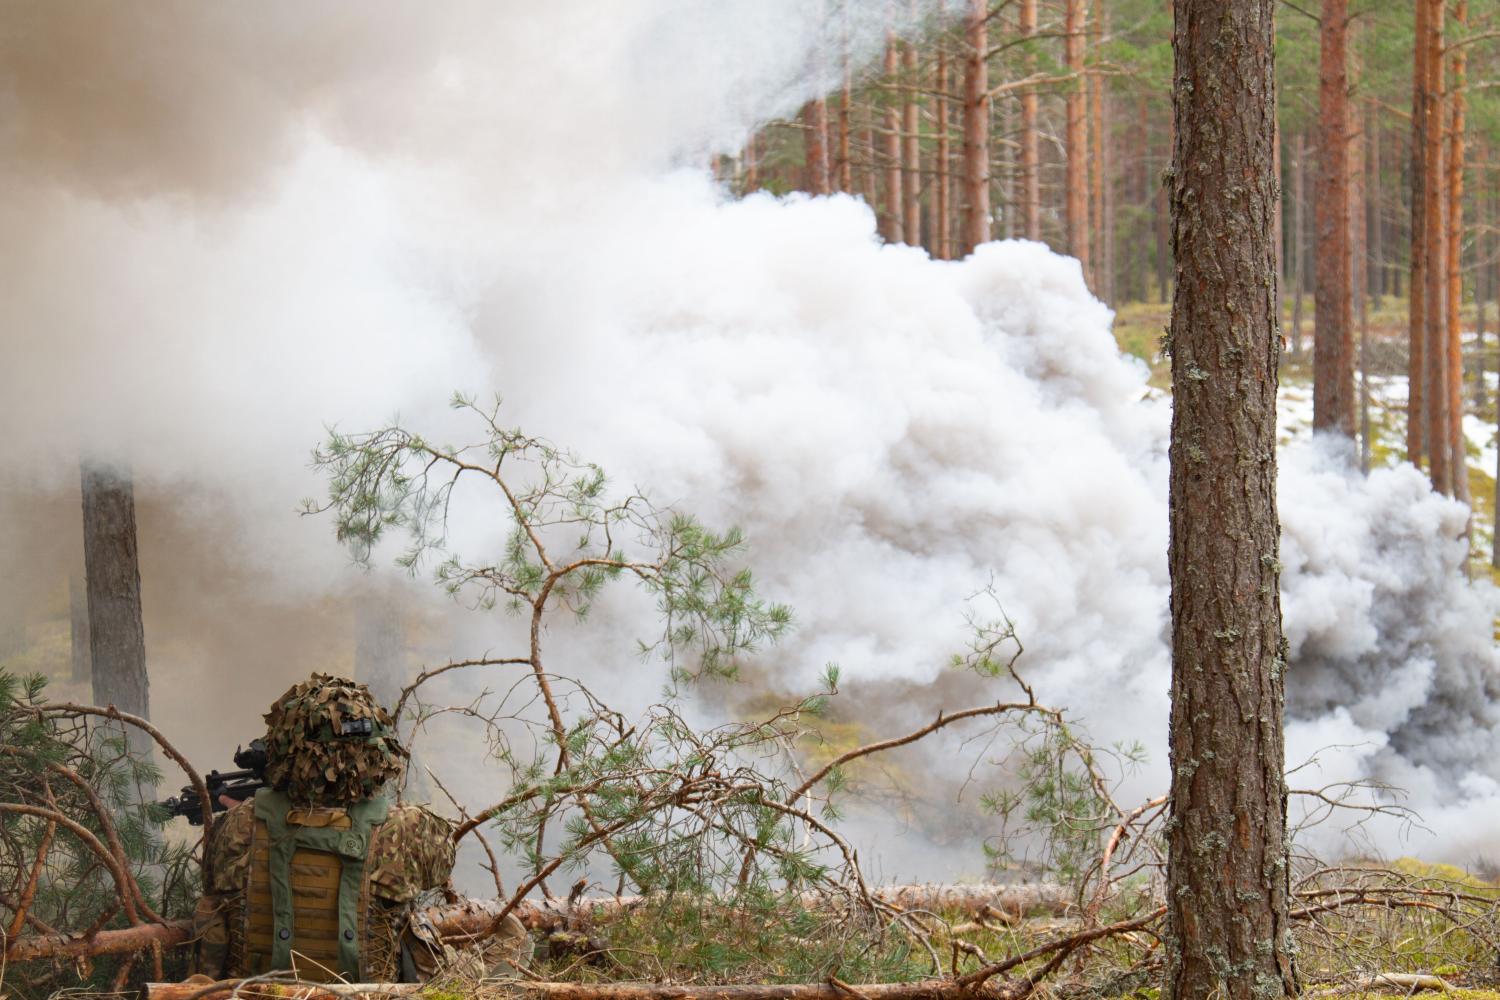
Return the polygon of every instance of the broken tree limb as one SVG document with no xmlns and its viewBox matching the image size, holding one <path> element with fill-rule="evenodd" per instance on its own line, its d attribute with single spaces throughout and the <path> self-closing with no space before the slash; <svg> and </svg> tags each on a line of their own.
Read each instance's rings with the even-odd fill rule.
<svg viewBox="0 0 1500 1000">
<path fill-rule="evenodd" d="M 892 886 L 871 890 L 876 899 L 902 910 L 953 913 L 971 916 L 991 911 L 1006 914 L 1061 914 L 1069 908 L 1073 897 L 1060 886 L 1044 883 L 1025 884 L 927 885 Z M 175 948 L 191 941 L 191 930 L 186 920 L 142 924 L 131 928 L 101 931 L 91 936 L 55 934 L 23 937 L 13 940 L 4 953 L 7 962 L 129 953 L 154 947 Z M 621 916 L 651 901 L 651 896 L 581 897 L 571 906 L 564 900 L 527 900 L 512 911 L 529 930 L 545 932 Z M 425 914 L 442 937 L 468 940 L 484 937 L 494 932 L 506 905 L 503 901 L 470 899 L 455 905 L 431 907 Z M 827 898 L 817 894 L 807 894 L 803 904 L 813 908 Z"/>
<path fill-rule="evenodd" d="M 1018 918 L 1025 915 L 1062 916 L 1074 905 L 1074 896 L 1062 886 L 1051 883 L 1030 883 L 1010 884 L 984 883 L 980 884 L 915 884 L 871 888 L 871 896 L 877 901 L 903 911 L 919 911 L 973 917 L 999 915 L 1003 918 Z M 561 899 L 528 901 L 517 907 L 515 913 L 531 930 L 547 930 L 614 918 L 650 903 L 653 897 L 633 896 L 582 897 L 571 904 Z M 803 895 L 800 901 L 807 908 L 815 908 L 829 901 L 825 894 L 811 892 Z"/>
<path fill-rule="evenodd" d="M 1315 997 L 1328 997 L 1353 993 L 1361 993 L 1382 990 L 1403 992 L 1409 995 L 1424 990 L 1451 992 L 1453 987 L 1442 978 L 1434 975 L 1388 972 L 1360 978 L 1341 986 L 1311 994 Z"/>
<path fill-rule="evenodd" d="M 60 934 L 22 937 L 13 941 L 4 954 L 7 963 L 49 959 L 89 957 L 129 953 L 149 949 L 155 944 L 165 948 L 177 947 L 190 941 L 192 937 L 191 925 L 186 920 L 173 922 L 142 924 L 128 928 L 103 931 L 89 937 Z"/>
</svg>

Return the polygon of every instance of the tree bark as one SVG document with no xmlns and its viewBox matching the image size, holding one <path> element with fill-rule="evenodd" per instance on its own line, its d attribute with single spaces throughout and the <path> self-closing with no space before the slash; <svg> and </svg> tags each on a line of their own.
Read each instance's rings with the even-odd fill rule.
<svg viewBox="0 0 1500 1000">
<path fill-rule="evenodd" d="M 93 700 L 99 706 L 111 706 L 149 720 L 149 681 L 146 667 L 133 485 L 130 476 L 86 462 L 81 467 L 81 485 L 86 582 Z M 148 756 L 151 752 L 151 741 L 132 727 L 127 727 L 131 747 Z"/>
<path fill-rule="evenodd" d="M 1035 241 L 1041 239 L 1038 110 L 1038 96 L 1034 87 L 1028 85 L 1020 94 L 1021 114 L 1020 137 L 1020 162 L 1021 210 L 1024 238 Z M 1029 39 L 1035 35 L 1037 26 L 1037 0 L 1019 0 L 1019 27 L 1021 37 Z M 1028 76 L 1036 73 L 1037 61 L 1034 53 L 1028 53 L 1025 63 Z"/>
<path fill-rule="evenodd" d="M 1465 121 L 1466 47 L 1458 46 L 1452 52 L 1451 124 L 1448 130 L 1446 165 L 1447 190 L 1446 251 L 1446 297 L 1447 401 L 1452 495 L 1466 504 L 1470 500 L 1463 421 L 1464 409 L 1461 316 L 1462 301 L 1461 242 L 1463 223 L 1462 200 L 1464 191 Z M 1455 21 L 1461 33 L 1467 21 L 1467 0 L 1458 0 L 1454 11 Z"/>
<path fill-rule="evenodd" d="M 989 195 L 990 173 L 989 136 L 990 108 L 986 54 L 988 46 L 987 17 L 988 0 L 970 0 L 966 21 L 966 49 L 964 57 L 963 154 L 959 241 L 954 257 L 967 256 L 976 246 L 990 239 L 990 210 Z"/>
<path fill-rule="evenodd" d="M 1274 0 L 1174 0 L 1174 153 L 1172 171 L 1173 243 L 1177 279 L 1169 335 L 1173 389 L 1169 491 L 1172 658 L 1170 741 L 1172 812 L 1169 824 L 1164 1000 L 1260 1000 L 1299 993 L 1290 937 L 1283 720 L 1285 645 L 1279 604 L 1279 527 L 1276 503 L 1277 284 L 1272 229 L 1277 186 L 1274 171 Z"/>
<path fill-rule="evenodd" d="M 1354 375 L 1351 311 L 1349 168 L 1349 135 L 1347 59 L 1347 0 L 1323 0 L 1320 25 L 1319 150 L 1315 190 L 1316 252 L 1313 430 L 1335 432 L 1354 439 Z"/>
<path fill-rule="evenodd" d="M 1427 27 L 1430 11 L 1428 0 L 1416 0 L 1410 173 L 1411 181 L 1410 267 L 1409 293 L 1407 439 L 1407 460 L 1419 466 L 1426 452 L 1426 414 L 1424 384 L 1426 368 L 1426 326 L 1427 214 L 1426 183 L 1428 112 Z"/>
<path fill-rule="evenodd" d="M 1086 281 L 1094 288 L 1095 282 L 1090 253 L 1087 209 L 1088 175 L 1085 103 L 1087 81 L 1084 75 L 1084 39 L 1085 19 L 1084 0 L 1065 0 L 1065 58 L 1067 70 L 1076 77 L 1068 83 L 1065 101 L 1066 123 L 1066 176 L 1064 200 L 1068 251 L 1080 261 Z"/>
<path fill-rule="evenodd" d="M 1424 183 L 1425 218 L 1424 235 L 1425 250 L 1424 335 L 1425 382 L 1423 392 L 1426 409 L 1424 424 L 1430 478 L 1435 490 L 1452 495 L 1447 377 L 1446 322 L 1446 227 L 1447 203 L 1443 195 L 1445 171 L 1443 76 L 1444 0 L 1428 0 L 1425 68 L 1427 72 Z"/>
</svg>

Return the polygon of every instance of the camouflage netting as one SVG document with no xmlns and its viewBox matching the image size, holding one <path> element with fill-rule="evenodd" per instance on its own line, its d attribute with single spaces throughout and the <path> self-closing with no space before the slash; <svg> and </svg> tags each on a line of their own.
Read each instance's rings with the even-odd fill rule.
<svg viewBox="0 0 1500 1000">
<path fill-rule="evenodd" d="M 284 792 L 297 805 L 338 806 L 375 796 L 402 774 L 408 753 L 395 738 L 393 721 L 362 684 L 324 674 L 314 674 L 309 680 L 291 688 L 275 702 L 266 714 L 267 784 Z"/>
</svg>

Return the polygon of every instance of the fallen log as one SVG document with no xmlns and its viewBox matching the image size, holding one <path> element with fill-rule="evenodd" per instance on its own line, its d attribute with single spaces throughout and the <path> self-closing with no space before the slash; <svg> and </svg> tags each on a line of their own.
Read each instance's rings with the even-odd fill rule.
<svg viewBox="0 0 1500 1000">
<path fill-rule="evenodd" d="M 1353 993 L 1363 993 L 1384 990 L 1400 992 L 1410 995 L 1418 991 L 1427 990 L 1449 993 L 1454 988 L 1442 978 L 1435 975 L 1388 972 L 1364 977 L 1338 987 L 1312 994 L 1316 997 L 1329 997 Z"/>
<path fill-rule="evenodd" d="M 982 916 L 1016 919 L 1030 915 L 1063 916 L 1073 907 L 1076 898 L 1065 887 L 1051 883 L 920 884 L 889 886 L 872 889 L 870 894 L 877 900 L 904 911 L 924 911 L 972 918 Z M 529 929 L 545 931 L 613 918 L 651 902 L 652 896 L 612 896 L 608 897 L 584 897 L 571 903 L 560 899 L 527 901 L 513 911 Z M 811 909 L 828 901 L 825 893 L 802 893 L 801 904 Z"/>
<path fill-rule="evenodd" d="M 1062 887 L 1044 883 L 1027 884 L 925 885 L 893 886 L 872 890 L 876 899 L 903 910 L 920 910 L 974 916 L 991 912 L 1014 916 L 1026 914 L 1061 915 L 1070 907 L 1074 898 Z M 99 932 L 89 937 L 62 934 L 29 936 L 14 939 L 3 953 L 7 962 L 109 955 L 145 950 L 155 946 L 173 949 L 193 939 L 188 921 L 170 921 Z M 562 900 L 527 900 L 512 911 L 529 930 L 547 932 L 620 916 L 653 900 L 650 896 L 584 897 L 570 904 Z M 498 900 L 469 900 L 455 905 L 431 907 L 425 914 L 443 937 L 470 940 L 492 934 L 505 904 Z M 813 908 L 829 897 L 808 892 L 803 898 L 803 904 Z"/>
<path fill-rule="evenodd" d="M 181 920 L 162 923 L 143 924 L 128 928 L 101 931 L 89 937 L 78 935 L 42 935 L 18 938 L 4 952 L 5 961 L 11 962 L 103 956 L 145 950 L 153 947 L 174 948 L 191 942 L 193 938 L 191 921 Z M 472 940 L 493 934 L 502 905 L 494 901 L 470 900 L 456 905 L 428 908 L 426 915 L 441 936 L 448 939 Z"/>
<path fill-rule="evenodd" d="M 835 980 L 825 983 L 722 985 L 537 982 L 520 980 L 485 983 L 495 997 L 528 997 L 543 1000 L 977 1000 L 1004 1000 L 1013 994 L 1005 985 L 977 989 L 947 978 L 914 982 L 851 985 Z M 419 984 L 377 983 L 337 985 L 297 985 L 235 980 L 212 984 L 186 983 L 147 983 L 147 1000 L 221 1000 L 231 995 L 248 1000 L 353 1000 L 363 998 L 412 996 L 424 988 Z"/>
</svg>

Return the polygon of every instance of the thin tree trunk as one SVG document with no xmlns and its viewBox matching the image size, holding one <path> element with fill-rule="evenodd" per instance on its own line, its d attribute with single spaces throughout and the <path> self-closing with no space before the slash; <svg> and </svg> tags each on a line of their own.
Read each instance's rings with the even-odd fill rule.
<svg viewBox="0 0 1500 1000">
<path fill-rule="evenodd" d="M 1477 260 L 1474 283 L 1475 287 L 1476 315 L 1475 385 L 1473 403 L 1477 415 L 1483 417 L 1487 407 L 1486 373 L 1487 369 L 1486 341 L 1487 303 L 1490 296 L 1489 275 L 1489 256 L 1491 252 L 1490 229 L 1493 223 L 1490 200 L 1491 187 L 1483 183 L 1481 174 L 1479 190 L 1475 194 L 1474 201 L 1478 214 L 1478 222 L 1474 255 Z M 1481 145 L 1478 156 L 1480 162 L 1488 163 L 1488 150 Z"/>
<path fill-rule="evenodd" d="M 1306 246 L 1305 239 L 1305 207 L 1306 145 L 1304 134 L 1298 130 L 1294 143 L 1293 194 L 1293 230 L 1291 248 L 1293 287 L 1293 299 L 1291 317 L 1291 352 L 1294 359 L 1300 360 L 1303 353 L 1302 332 Z"/>
<path fill-rule="evenodd" d="M 1154 193 L 1155 245 L 1155 258 L 1158 294 L 1158 300 L 1163 303 L 1167 302 L 1171 293 L 1171 276 L 1174 270 L 1169 232 L 1170 228 L 1170 192 L 1167 183 L 1157 182 Z M 1169 119 L 1167 147 L 1169 159 L 1172 143 Z"/>
<path fill-rule="evenodd" d="M 1366 102 L 1362 109 L 1362 126 L 1351 146 L 1350 171 L 1352 195 L 1351 226 L 1351 275 L 1359 329 L 1357 350 L 1360 465 L 1362 473 L 1369 474 L 1372 455 L 1370 432 L 1368 366 L 1369 316 L 1369 290 L 1370 274 L 1367 264 L 1369 222 L 1366 174 L 1375 117 L 1372 103 Z M 1357 54 L 1355 60 L 1356 68 L 1361 64 Z"/>
<path fill-rule="evenodd" d="M 1427 0 L 1415 0 L 1415 28 L 1410 178 L 1411 185 L 1410 264 L 1409 294 L 1407 439 L 1406 446 L 1408 462 L 1419 465 L 1426 453 L 1426 411 L 1424 385 L 1426 366 L 1427 209 L 1426 184 L 1428 112 L 1427 29 L 1431 6 Z"/>
<path fill-rule="evenodd" d="M 1034 87 L 1027 86 L 1020 94 L 1021 111 L 1020 142 L 1021 212 L 1024 224 L 1024 238 L 1036 241 L 1041 240 L 1038 108 L 1038 96 Z M 1037 26 L 1037 0 L 1019 0 L 1020 36 L 1030 38 L 1035 35 Z M 1034 53 L 1028 53 L 1025 62 L 1027 75 L 1036 74 L 1037 61 Z"/>
<path fill-rule="evenodd" d="M 1429 0 L 1426 68 L 1428 75 L 1424 178 L 1426 260 L 1424 306 L 1426 380 L 1424 388 L 1429 474 L 1435 490 L 1452 496 L 1452 475 L 1450 450 L 1446 336 L 1446 227 L 1447 203 L 1443 193 L 1445 177 L 1445 103 L 1443 99 L 1444 60 L 1442 55 L 1445 10 L 1443 0 Z"/>
<path fill-rule="evenodd" d="M 903 227 L 907 243 L 918 245 L 922 244 L 921 205 L 920 125 L 918 104 L 915 95 L 915 89 L 918 83 L 916 49 L 914 43 L 906 42 L 902 44 L 902 80 L 905 87 L 902 114 Z"/>
<path fill-rule="evenodd" d="M 884 145 L 886 166 L 885 175 L 885 210 L 886 218 L 885 237 L 889 243 L 905 242 L 901 126 L 901 110 L 893 99 L 886 110 Z M 892 33 L 887 40 L 884 58 L 884 74 L 887 82 L 896 83 L 899 73 L 899 43 Z"/>
<path fill-rule="evenodd" d="M 98 465 L 84 463 L 81 467 L 81 492 L 93 702 L 149 719 L 149 683 L 145 655 L 135 509 L 131 478 Z M 152 741 L 133 727 L 128 727 L 131 748 L 149 756 Z"/>
<path fill-rule="evenodd" d="M 840 41 L 841 77 L 837 122 L 837 148 L 832 183 L 837 191 L 852 193 L 854 189 L 851 158 L 852 108 L 852 76 L 850 55 L 849 10 L 846 3 L 843 10 L 843 26 Z"/>
<path fill-rule="evenodd" d="M 1283 719 L 1286 642 L 1281 627 L 1276 493 L 1277 287 L 1272 227 L 1277 186 L 1274 171 L 1274 0 L 1174 0 L 1174 153 L 1171 177 L 1176 285 L 1169 336 L 1173 389 L 1169 487 L 1172 683 L 1170 732 L 1171 818 L 1168 826 L 1167 921 L 1162 1000 L 1262 1000 L 1301 993 L 1291 951 Z"/>
<path fill-rule="evenodd" d="M 1314 430 L 1341 433 L 1352 440 L 1354 435 L 1353 334 L 1351 315 L 1349 169 L 1347 93 L 1347 0 L 1323 0 L 1320 23 L 1320 64 L 1318 169 L 1315 188 L 1317 238 L 1315 247 L 1316 277 L 1314 296 Z"/>
<path fill-rule="evenodd" d="M 748 194 L 758 189 L 759 182 L 758 159 L 758 145 L 759 133 L 752 133 L 748 141 L 743 156 L 744 172 L 743 191 Z"/>
<path fill-rule="evenodd" d="M 91 663 L 86 582 L 78 575 L 74 574 L 69 576 L 71 680 L 76 683 L 89 682 L 91 675 Z"/>
<path fill-rule="evenodd" d="M 988 0 L 970 0 L 967 16 L 964 76 L 963 133 L 963 170 L 961 196 L 959 245 L 955 257 L 968 256 L 976 246 L 990 239 L 990 163 L 989 142 L 990 106 L 986 54 L 988 48 L 987 17 Z"/>
<path fill-rule="evenodd" d="M 1096 285 L 1091 261 L 1086 201 L 1088 186 L 1086 122 L 1086 94 L 1087 80 L 1084 74 L 1084 0 L 1065 0 L 1065 59 L 1067 68 L 1076 78 L 1068 82 L 1065 101 L 1066 125 L 1066 175 L 1064 199 L 1068 252 L 1079 260 L 1086 280 L 1092 288 Z"/>
<path fill-rule="evenodd" d="M 804 107 L 802 117 L 804 128 L 806 179 L 805 190 L 815 195 L 825 195 L 829 193 L 828 138 L 826 104 L 822 98 L 809 101 Z"/>
<path fill-rule="evenodd" d="M 1107 301 L 1112 298 L 1108 280 L 1107 253 L 1107 225 L 1105 219 L 1106 188 L 1109 169 L 1105 139 L 1105 115 L 1103 85 L 1103 77 L 1096 73 L 1088 75 L 1088 138 L 1092 151 L 1091 161 L 1089 210 L 1090 214 L 1089 228 L 1096 245 L 1092 259 L 1091 282 L 1095 295 Z M 1092 34 L 1097 42 L 1103 1 L 1095 0 L 1096 10 Z"/>
<path fill-rule="evenodd" d="M 1142 93 L 1137 99 L 1137 125 L 1140 144 L 1136 152 L 1135 191 L 1133 203 L 1139 213 L 1139 228 L 1133 227 L 1132 238 L 1133 251 L 1131 255 L 1133 280 L 1132 299 L 1143 302 L 1148 299 L 1149 239 L 1147 231 L 1150 225 L 1151 195 L 1148 159 L 1149 149 L 1149 115 L 1147 97 Z"/>
<path fill-rule="evenodd" d="M 1465 504 L 1470 501 L 1467 463 L 1467 450 L 1463 427 L 1464 408 L 1461 316 L 1462 296 L 1461 260 L 1461 240 L 1463 224 L 1462 201 L 1464 191 L 1465 121 L 1466 47 L 1458 46 L 1452 52 L 1451 123 L 1448 133 L 1446 168 L 1447 185 L 1446 264 L 1446 321 L 1448 419 L 1452 494 Z M 1457 30 L 1462 33 L 1467 21 L 1467 0 L 1457 0 L 1454 13 Z"/>
<path fill-rule="evenodd" d="M 1383 162 L 1381 152 L 1382 138 L 1373 98 L 1367 106 L 1367 149 L 1368 177 L 1366 187 L 1368 250 L 1370 279 L 1369 292 L 1378 298 L 1387 294 L 1387 280 L 1384 251 L 1384 218 L 1381 210 L 1382 202 L 1381 174 Z"/>
<path fill-rule="evenodd" d="M 934 231 L 932 255 L 939 259 L 948 259 L 951 255 L 951 213 L 950 196 L 951 156 L 947 94 L 950 84 L 946 49 L 940 46 L 937 56 L 934 86 L 937 95 L 934 100 L 935 135 L 934 212 Z"/>
</svg>

